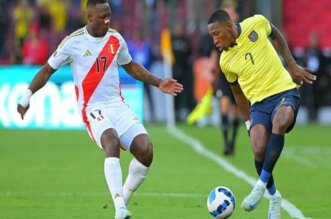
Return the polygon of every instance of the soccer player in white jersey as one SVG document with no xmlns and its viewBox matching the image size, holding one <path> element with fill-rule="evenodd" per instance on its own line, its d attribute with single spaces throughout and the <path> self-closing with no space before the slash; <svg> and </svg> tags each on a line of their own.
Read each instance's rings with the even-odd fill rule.
<svg viewBox="0 0 331 219">
<path fill-rule="evenodd" d="M 129 74 L 138 80 L 157 87 L 163 92 L 175 96 L 183 90 L 183 86 L 173 79 L 169 78 L 163 80 L 156 77 L 139 64 L 132 61 L 125 41 L 119 33 L 109 28 L 111 11 L 107 0 L 87 0 L 87 25 L 65 38 L 47 62 L 35 76 L 26 92 L 18 104 L 17 110 L 23 119 L 26 112 L 29 108 L 30 97 L 45 85 L 52 74 L 62 65 L 70 64 L 72 70 L 80 113 L 91 138 L 104 152 L 106 156 L 104 163 L 104 173 L 113 201 L 116 210 L 115 219 L 131 219 L 131 214 L 127 207 L 131 194 L 136 190 L 146 177 L 153 158 L 153 151 L 152 144 L 144 127 L 134 114 L 123 101 L 121 94 L 118 70 L 118 65 L 122 66 Z M 119 160 L 121 146 L 130 152 L 134 157 L 129 166 L 129 172 L 125 182 L 122 187 L 122 172 Z"/>
</svg>

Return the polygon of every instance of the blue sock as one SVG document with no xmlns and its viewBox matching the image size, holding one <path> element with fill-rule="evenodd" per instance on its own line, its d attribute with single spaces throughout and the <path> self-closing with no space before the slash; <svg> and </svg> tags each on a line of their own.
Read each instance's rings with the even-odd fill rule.
<svg viewBox="0 0 331 219">
<path fill-rule="evenodd" d="M 268 192 L 270 195 L 274 195 L 276 192 L 276 187 L 274 183 L 273 183 L 271 187 L 269 189 L 268 187 Z"/>
<path fill-rule="evenodd" d="M 271 175 L 272 174 L 268 172 L 263 169 L 262 169 L 259 179 L 263 182 L 267 184 Z"/>
<path fill-rule="evenodd" d="M 259 176 L 260 176 L 262 170 L 263 162 L 264 161 L 260 161 L 254 160 L 256 170 Z M 272 174 L 271 173 L 266 189 L 267 187 L 268 191 L 269 191 L 273 186 L 276 191 L 276 188 Z M 273 190 L 274 189 L 270 190 L 273 191 Z"/>
<path fill-rule="evenodd" d="M 264 169 L 267 173 L 272 173 L 272 172 L 277 161 L 280 156 L 281 153 L 284 146 L 284 135 L 280 135 L 272 133 L 271 137 L 266 148 L 266 149 L 263 166 L 261 174 L 261 176 Z"/>
</svg>

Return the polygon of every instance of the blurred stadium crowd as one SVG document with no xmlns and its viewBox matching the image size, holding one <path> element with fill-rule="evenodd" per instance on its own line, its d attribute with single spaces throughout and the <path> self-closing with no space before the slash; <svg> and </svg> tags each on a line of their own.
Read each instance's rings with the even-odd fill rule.
<svg viewBox="0 0 331 219">
<path fill-rule="evenodd" d="M 188 112 L 192 110 L 198 100 L 194 98 L 193 83 L 199 83 L 194 79 L 195 75 L 193 68 L 195 61 L 201 57 L 204 45 L 202 39 L 207 30 L 207 19 L 212 12 L 223 4 L 230 3 L 235 5 L 240 15 L 240 20 L 256 13 L 262 13 L 281 29 L 288 40 L 289 44 L 298 63 L 313 68 L 319 78 L 314 86 L 304 86 L 301 90 L 303 98 L 303 104 L 307 107 L 310 120 L 315 121 L 319 107 L 331 105 L 331 39 L 329 35 L 331 28 L 331 15 L 327 11 L 331 6 L 331 0 L 300 0 L 294 1 L 276 0 L 207 0 L 203 1 L 199 0 L 111 0 L 112 14 L 111 28 L 117 29 L 127 40 L 134 59 L 143 64 L 148 68 L 156 61 L 160 59 L 160 38 L 163 28 L 169 28 L 172 35 L 173 48 L 177 66 L 174 70 L 174 77 L 180 77 L 189 91 L 178 97 L 186 101 L 176 101 L 177 108 L 184 108 Z M 24 64 L 31 65 L 40 65 L 46 62 L 49 56 L 64 37 L 79 28 L 85 25 L 86 21 L 84 10 L 86 0 L 0 0 L 0 65 Z M 151 112 L 153 107 L 151 103 Z"/>
</svg>

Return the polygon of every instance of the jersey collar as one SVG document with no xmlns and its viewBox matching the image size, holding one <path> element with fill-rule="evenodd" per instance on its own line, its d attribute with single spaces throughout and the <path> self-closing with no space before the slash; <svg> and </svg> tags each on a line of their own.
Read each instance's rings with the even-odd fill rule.
<svg viewBox="0 0 331 219">
<path fill-rule="evenodd" d="M 240 36 L 242 31 L 241 27 L 239 23 L 236 23 L 237 29 L 238 31 L 238 35 L 237 40 Z"/>
<path fill-rule="evenodd" d="M 84 27 L 84 32 L 86 36 L 89 40 L 89 41 L 96 42 L 100 42 L 106 40 L 107 38 L 108 32 L 105 36 L 101 37 L 94 37 L 88 33 L 87 28 L 87 26 Z"/>
<path fill-rule="evenodd" d="M 240 37 L 241 31 L 241 27 L 239 23 L 236 23 L 237 28 L 238 32 L 238 37 L 237 35 L 236 41 L 229 47 L 231 48 L 237 45 L 238 45 L 237 39 Z"/>
</svg>

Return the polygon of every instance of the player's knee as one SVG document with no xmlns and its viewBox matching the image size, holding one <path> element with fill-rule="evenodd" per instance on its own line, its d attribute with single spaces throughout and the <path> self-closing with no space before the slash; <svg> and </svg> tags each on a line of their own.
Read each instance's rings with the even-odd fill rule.
<svg viewBox="0 0 331 219">
<path fill-rule="evenodd" d="M 106 156 L 113 156 L 118 157 L 119 155 L 120 147 L 120 143 L 119 138 L 118 138 L 116 133 L 115 133 L 111 130 L 107 130 L 102 134 L 101 139 L 101 144 Z"/>
<path fill-rule="evenodd" d="M 263 160 L 265 152 L 265 146 L 257 142 L 258 143 L 253 144 L 253 150 L 255 159 L 259 161 L 262 160 Z"/>
<path fill-rule="evenodd" d="M 145 166 L 149 166 L 147 167 L 151 166 L 151 165 L 153 161 L 153 153 L 150 153 L 146 159 L 145 164 L 144 162 Z"/>
<path fill-rule="evenodd" d="M 291 123 L 285 120 L 276 120 L 278 121 L 274 121 L 272 131 L 272 133 L 279 134 L 281 135 L 285 133 Z"/>
<path fill-rule="evenodd" d="M 146 166 L 150 166 L 153 160 L 153 146 L 151 142 L 150 142 L 140 145 L 138 152 L 137 154 L 136 152 L 136 157 L 142 164 Z"/>
<path fill-rule="evenodd" d="M 264 150 L 254 150 L 254 158 L 257 160 L 263 160 L 264 156 Z"/>
<path fill-rule="evenodd" d="M 110 138 L 102 142 L 103 149 L 104 148 L 119 148 L 120 146 L 120 142 L 118 138 L 117 137 L 114 137 Z"/>
<path fill-rule="evenodd" d="M 152 162 L 153 154 L 153 144 L 150 142 L 149 142 L 145 144 L 144 145 L 141 149 L 141 152 L 140 152 L 142 156 L 142 158 L 143 156 L 145 160 L 150 160 L 150 162 Z"/>
<path fill-rule="evenodd" d="M 285 133 L 288 128 L 292 123 L 294 120 L 295 119 L 294 114 L 291 108 L 287 108 L 286 111 L 282 111 L 284 112 L 277 113 L 272 122 L 272 131 L 273 133 L 281 135 Z"/>
</svg>

